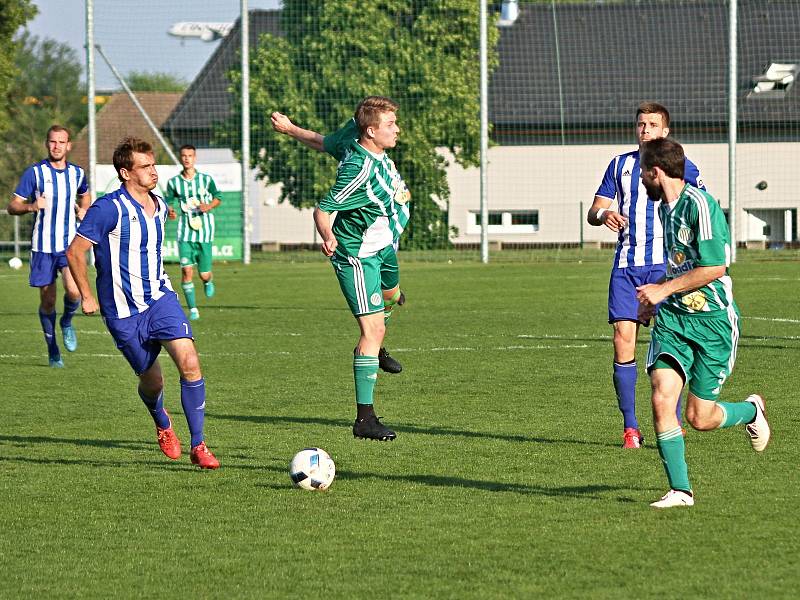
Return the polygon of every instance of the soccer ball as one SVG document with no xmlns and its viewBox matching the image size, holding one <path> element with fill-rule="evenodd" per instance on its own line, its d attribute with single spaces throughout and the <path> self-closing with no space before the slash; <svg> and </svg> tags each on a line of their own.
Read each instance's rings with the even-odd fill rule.
<svg viewBox="0 0 800 600">
<path fill-rule="evenodd" d="M 9 267 L 15 270 L 19 270 L 23 265 L 23 264 L 22 260 L 18 257 L 12 257 L 8 262 Z"/>
<path fill-rule="evenodd" d="M 324 491 L 331 485 L 335 476 L 335 464 L 329 454 L 320 448 L 306 448 L 297 453 L 290 462 L 289 474 L 294 486 L 311 491 Z"/>
</svg>

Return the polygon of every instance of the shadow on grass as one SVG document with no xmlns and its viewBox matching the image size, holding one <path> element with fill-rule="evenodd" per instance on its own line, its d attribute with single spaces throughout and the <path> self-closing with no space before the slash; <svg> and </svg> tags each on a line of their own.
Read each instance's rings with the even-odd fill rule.
<svg viewBox="0 0 800 600">
<path fill-rule="evenodd" d="M 41 444 L 63 444 L 79 446 L 86 446 L 106 448 L 125 449 L 139 449 L 152 448 L 152 443 L 148 443 L 141 440 L 86 439 L 74 438 L 63 438 L 47 436 L 22 436 L 0 435 L 0 445 L 8 445 L 20 447 L 24 447 Z"/>
<path fill-rule="evenodd" d="M 518 434 L 509 434 L 462 430 L 441 426 L 426 427 L 411 424 L 399 425 L 391 424 L 391 428 L 397 432 L 430 435 L 449 435 L 467 438 L 490 439 L 513 442 L 549 444 L 572 444 L 616 448 L 620 445 L 597 441 L 561 438 L 551 438 L 537 437 Z M 227 420 L 260 424 L 288 424 L 321 425 L 335 427 L 352 428 L 352 421 L 317 417 L 303 417 L 264 415 L 239 415 L 207 414 L 207 418 Z"/>
<path fill-rule="evenodd" d="M 591 484 L 570 486 L 552 487 L 521 483 L 488 481 L 447 476 L 424 474 L 395 474 L 343 471 L 337 471 L 337 480 L 352 481 L 375 479 L 387 481 L 405 482 L 423 485 L 431 487 L 464 488 L 490 492 L 502 492 L 558 498 L 593 499 L 607 499 L 607 493 L 630 491 L 628 487 L 602 484 Z M 268 466 L 263 469 L 277 472 L 283 474 L 287 470 L 274 466 Z M 286 489 L 287 485 L 265 484 L 260 486 L 275 489 Z M 620 502 L 636 502 L 634 498 L 620 496 L 615 499 Z"/>
</svg>

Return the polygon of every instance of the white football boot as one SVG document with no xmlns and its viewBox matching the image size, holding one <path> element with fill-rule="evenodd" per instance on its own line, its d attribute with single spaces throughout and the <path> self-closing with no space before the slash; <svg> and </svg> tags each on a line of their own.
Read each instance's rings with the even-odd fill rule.
<svg viewBox="0 0 800 600">
<path fill-rule="evenodd" d="M 757 452 L 762 452 L 766 447 L 769 441 L 771 433 L 770 428 L 765 415 L 765 404 L 763 398 L 756 394 L 752 394 L 745 401 L 750 402 L 755 405 L 756 411 L 756 415 L 754 421 L 746 425 L 745 428 L 748 435 L 753 449 Z"/>
<path fill-rule="evenodd" d="M 671 489 L 659 500 L 650 504 L 651 507 L 658 508 L 689 507 L 694 505 L 694 499 L 692 494 L 682 491 Z"/>
</svg>

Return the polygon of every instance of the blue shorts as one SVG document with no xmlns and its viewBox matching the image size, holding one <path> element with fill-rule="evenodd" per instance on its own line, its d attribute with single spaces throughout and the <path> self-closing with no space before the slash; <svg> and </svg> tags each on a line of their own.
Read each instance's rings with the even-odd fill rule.
<svg viewBox="0 0 800 600">
<path fill-rule="evenodd" d="M 142 374 L 154 364 L 161 350 L 160 341 L 185 338 L 193 339 L 192 329 L 175 293 L 171 292 L 161 297 L 144 312 L 121 319 L 105 318 L 104 321 L 116 344 L 137 375 Z"/>
<path fill-rule="evenodd" d="M 63 268 L 67 268 L 68 264 L 65 252 L 51 253 L 31 251 L 29 285 L 32 287 L 43 287 L 51 284 L 55 281 L 58 274 Z"/>
<path fill-rule="evenodd" d="M 647 325 L 647 322 L 640 321 L 638 316 L 640 303 L 637 299 L 637 287 L 646 284 L 659 282 L 665 275 L 665 264 L 646 266 L 637 266 L 613 269 L 611 275 L 609 286 L 608 305 L 608 322 L 613 323 L 619 321 L 634 321 Z"/>
</svg>

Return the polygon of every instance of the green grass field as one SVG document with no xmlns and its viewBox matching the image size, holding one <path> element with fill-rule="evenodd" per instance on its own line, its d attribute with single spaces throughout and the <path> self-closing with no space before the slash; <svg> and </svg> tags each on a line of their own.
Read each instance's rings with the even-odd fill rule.
<svg viewBox="0 0 800 600">
<path fill-rule="evenodd" d="M 800 505 L 798 364 L 800 357 L 800 270 L 795 260 L 764 261 L 769 255 L 743 253 L 732 271 L 744 325 L 737 364 L 722 397 L 736 401 L 757 390 L 766 398 L 774 439 L 763 456 L 751 451 L 742 428 L 707 433 L 687 432 L 688 462 L 697 500 L 695 508 L 657 512 L 647 505 L 668 489 L 652 434 L 647 378 L 640 374 L 638 411 L 647 446 L 638 452 L 621 450 L 621 423 L 612 386 L 610 329 L 606 322 L 606 290 L 611 253 L 599 261 L 530 263 L 406 262 L 401 277 L 409 301 L 394 317 L 385 343 L 406 368 L 401 375 L 380 375 L 376 392 L 377 411 L 399 435 L 393 444 L 353 440 L 352 350 L 358 334 L 329 266 L 320 259 L 216 266 L 218 297 L 201 303 L 202 319 L 193 326 L 208 386 L 207 441 L 223 463 L 219 472 L 198 472 L 185 457 L 173 463 L 159 453 L 151 420 L 135 392 L 136 381 L 98 317 L 76 317 L 79 351 L 65 357 L 66 370 L 49 369 L 36 313 L 37 294 L 27 287 L 27 271 L 0 270 L 0 598 L 279 598 L 293 595 L 338 598 L 623 598 L 796 598 L 800 587 Z M 325 448 L 337 462 L 337 479 L 326 494 L 292 489 L 286 469 L 294 452 L 311 444 Z M 180 408 L 177 373 L 164 357 L 167 403 L 185 447 L 189 436 Z M 647 331 L 639 344 L 640 363 L 645 359 Z"/>
</svg>

